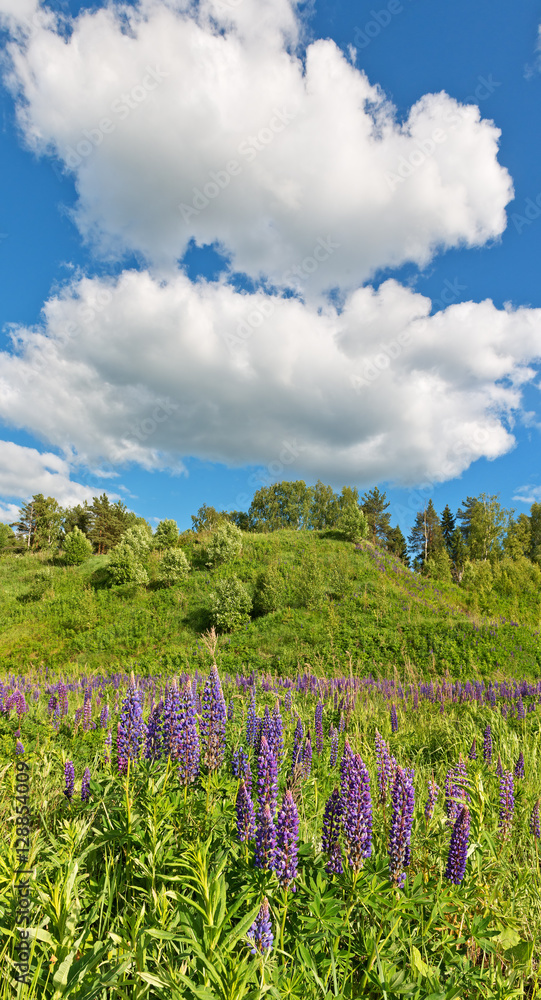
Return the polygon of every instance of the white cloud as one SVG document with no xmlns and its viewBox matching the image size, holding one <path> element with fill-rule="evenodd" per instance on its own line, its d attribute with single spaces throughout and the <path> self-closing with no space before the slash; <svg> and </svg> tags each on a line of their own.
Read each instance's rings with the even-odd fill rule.
<svg viewBox="0 0 541 1000">
<path fill-rule="evenodd" d="M 50 28 L 37 28 L 25 44 L 11 45 L 11 84 L 18 96 L 19 118 L 29 145 L 40 153 L 55 152 L 73 172 L 79 196 L 75 217 L 82 232 L 106 252 L 137 251 L 155 268 L 173 268 L 193 238 L 201 245 L 218 241 L 231 257 L 234 269 L 286 286 L 300 283 L 291 271 L 310 256 L 319 239 L 331 239 L 338 246 L 325 267 L 301 276 L 306 295 L 334 287 L 356 288 L 382 268 L 412 261 L 425 265 L 438 248 L 482 244 L 505 229 L 505 207 L 513 195 L 509 174 L 497 161 L 499 130 L 473 106 L 462 106 L 445 93 L 424 95 L 401 125 L 381 90 L 350 64 L 331 39 L 309 44 L 303 60 L 293 48 L 298 24 L 287 0 L 262 0 L 230 6 L 218 0 L 202 4 L 197 15 L 187 3 L 146 0 L 137 8 L 113 6 L 79 14 L 69 39 Z"/>
<path fill-rule="evenodd" d="M 91 488 L 70 479 L 70 468 L 68 462 L 57 455 L 50 453 L 41 453 L 36 449 L 21 446 L 9 441 L 0 440 L 0 496 L 6 498 L 24 500 L 37 493 L 55 497 L 62 506 L 73 506 L 86 500 L 90 501 L 97 492 L 96 488 Z M 8 523 L 14 521 L 18 514 L 19 504 L 7 503 L 0 504 L 0 520 Z M 116 495 L 108 493 L 111 499 L 117 499 Z"/>
<path fill-rule="evenodd" d="M 541 503 L 541 486 L 528 485 L 517 487 L 516 493 L 513 495 L 513 499 L 528 504 L 537 503 Z"/>
<path fill-rule="evenodd" d="M 508 425 L 520 414 L 522 385 L 535 377 L 530 363 L 541 356 L 541 309 L 498 310 L 491 302 L 456 304 L 430 318 L 430 300 L 392 280 L 378 288 L 360 288 L 348 296 L 340 313 L 329 304 L 322 309 L 291 298 L 241 294 L 225 283 L 190 283 L 183 274 L 166 283 L 145 272 L 130 271 L 114 281 L 83 279 L 46 304 L 43 331 L 18 330 L 14 353 L 1 355 L 0 417 L 62 448 L 72 464 L 137 462 L 148 469 L 171 468 L 182 472 L 182 457 L 189 455 L 233 465 L 277 463 L 286 448 L 286 474 L 318 476 L 336 482 L 393 480 L 405 483 L 453 478 L 479 457 L 497 458 L 515 445 Z"/>
</svg>

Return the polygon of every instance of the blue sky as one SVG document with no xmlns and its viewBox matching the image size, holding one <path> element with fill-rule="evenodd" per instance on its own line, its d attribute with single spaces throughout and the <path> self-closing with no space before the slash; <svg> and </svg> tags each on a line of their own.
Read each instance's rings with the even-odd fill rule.
<svg viewBox="0 0 541 1000">
<path fill-rule="evenodd" d="M 57 3 L 62 20 L 40 18 L 37 0 L 0 0 L 6 52 L 2 93 L 0 254 L 1 398 L 0 504 L 4 521 L 31 492 L 51 493 L 67 503 L 107 489 L 149 520 L 172 516 L 183 529 L 201 504 L 246 510 L 257 486 L 289 477 L 386 489 L 394 518 L 406 532 L 426 496 L 456 509 L 466 496 L 497 492 L 505 506 L 527 511 L 532 499 L 540 500 L 538 367 L 541 339 L 538 263 L 541 246 L 541 160 L 539 38 L 541 3 L 457 2 L 450 7 L 424 0 L 392 0 L 388 4 L 319 2 L 293 10 L 286 2 L 213 2 L 189 12 L 157 0 L 131 6 L 131 45 L 117 18 L 99 19 L 101 4 Z M 451 105 L 425 101 L 442 91 L 462 107 L 478 104 L 480 118 L 467 117 L 438 141 L 428 139 Z M 413 346 L 367 377 L 388 331 L 412 331 Z M 265 138 L 252 171 L 240 158 L 240 179 L 227 172 L 232 152 L 252 129 Z M 168 62 L 167 40 L 173 26 L 192 66 L 187 85 Z M 93 316 L 66 346 L 60 327 L 85 298 Z M 318 240 L 331 247 L 324 263 L 297 279 L 285 278 L 295 261 L 311 259 Z M 369 119 L 371 102 L 377 101 L 386 143 L 351 138 Z M 224 176 L 224 192 L 193 213 L 191 193 L 209 183 L 209 175 Z M 124 92 L 135 94 L 133 111 L 101 133 L 103 115 Z M 66 158 L 87 133 L 99 140 L 75 169 Z M 231 346 L 248 307 L 258 317 L 241 346 Z M 191 103 L 175 96 L 182 85 L 194 90 Z M 425 320 L 416 293 L 432 300 Z M 185 229 L 178 229 L 178 201 L 185 205 Z M 332 159 L 319 138 L 328 125 Z M 342 196 L 341 183 L 350 184 L 351 210 Z M 412 177 L 394 172 L 407 160 Z M 228 88 L 238 69 L 240 93 Z M 358 112 L 360 91 L 369 102 Z M 479 307 L 488 298 L 497 312 Z M 111 90 L 102 81 L 112 69 Z M 409 115 L 417 103 L 417 127 Z M 442 325 L 429 321 L 441 310 Z"/>
</svg>

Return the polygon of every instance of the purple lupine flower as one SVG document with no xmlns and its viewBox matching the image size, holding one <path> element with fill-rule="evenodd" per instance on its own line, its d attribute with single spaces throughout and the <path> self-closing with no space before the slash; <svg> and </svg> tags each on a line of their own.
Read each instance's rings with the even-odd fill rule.
<svg viewBox="0 0 541 1000">
<path fill-rule="evenodd" d="M 291 763 L 291 776 L 294 777 L 298 765 L 302 763 L 302 751 L 303 729 L 302 723 L 299 716 L 294 733 Z"/>
<path fill-rule="evenodd" d="M 279 703 L 277 699 L 274 707 L 272 719 L 273 723 L 273 749 L 278 766 L 279 766 L 282 759 L 284 750 L 283 729 L 283 721 L 281 716 Z"/>
<path fill-rule="evenodd" d="M 179 780 L 182 785 L 187 785 L 196 780 L 199 773 L 201 752 L 201 748 L 197 725 L 194 703 L 190 686 L 186 684 L 181 692 L 179 700 L 179 726 L 177 738 L 178 753 L 176 759 L 180 763 L 177 771 Z"/>
<path fill-rule="evenodd" d="M 285 711 L 290 712 L 292 707 L 291 693 L 290 689 L 287 689 L 284 698 L 284 707 Z"/>
<path fill-rule="evenodd" d="M 346 854 L 350 865 L 356 873 L 362 868 L 365 859 L 371 855 L 372 847 L 372 823 L 373 823 L 369 773 L 359 754 L 352 754 L 348 759 L 344 768 L 343 781 L 343 830 L 346 842 Z"/>
<path fill-rule="evenodd" d="M 65 785 L 64 794 L 70 803 L 73 795 L 75 776 L 74 765 L 72 761 L 67 761 L 64 769 Z"/>
<path fill-rule="evenodd" d="M 324 869 L 330 874 L 341 874 L 343 870 L 342 856 L 339 838 L 343 812 L 343 804 L 339 789 L 335 787 L 326 804 L 324 812 L 322 834 L 322 849 L 329 857 Z"/>
<path fill-rule="evenodd" d="M 517 710 L 517 720 L 524 720 L 526 715 L 523 702 L 521 697 L 519 697 L 516 704 Z"/>
<path fill-rule="evenodd" d="M 227 718 L 229 722 L 233 721 L 234 719 L 234 704 L 233 699 L 230 699 L 227 711 Z"/>
<path fill-rule="evenodd" d="M 265 870 L 273 870 L 275 857 L 276 843 L 276 832 L 269 804 L 265 804 L 262 810 L 258 812 L 256 831 L 256 837 L 254 859 L 254 865 L 258 868 Z"/>
<path fill-rule="evenodd" d="M 396 733 L 398 730 L 398 719 L 396 705 L 392 702 L 390 712 L 390 717 L 392 733 Z"/>
<path fill-rule="evenodd" d="M 269 805 L 272 818 L 275 817 L 278 792 L 277 781 L 277 768 L 276 759 L 272 750 L 269 746 L 266 737 L 263 736 L 261 740 L 261 746 L 258 758 L 258 776 L 257 780 L 258 798 L 258 815 L 264 810 L 265 806 Z"/>
<path fill-rule="evenodd" d="M 469 759 L 476 760 L 477 758 L 477 754 L 476 739 L 474 738 L 468 755 Z"/>
<path fill-rule="evenodd" d="M 393 808 L 389 837 L 389 865 L 391 878 L 398 887 L 403 887 L 407 875 L 403 869 L 409 866 L 411 855 L 411 831 L 413 822 L 414 800 L 413 770 L 397 767 L 391 795 Z"/>
<path fill-rule="evenodd" d="M 268 900 L 264 897 L 257 917 L 247 933 L 247 938 L 253 942 L 253 946 L 250 951 L 253 955 L 269 952 L 272 948 L 274 940 L 272 930 Z"/>
<path fill-rule="evenodd" d="M 215 770 L 222 764 L 225 754 L 226 718 L 227 712 L 218 671 L 216 664 L 212 665 L 202 698 L 202 714 L 200 724 L 200 729 L 204 751 L 204 762 L 210 771 Z"/>
<path fill-rule="evenodd" d="M 105 703 L 102 708 L 100 714 L 100 728 L 105 729 L 107 728 L 107 724 L 109 719 L 109 707 L 107 703 Z"/>
<path fill-rule="evenodd" d="M 470 814 L 467 805 L 462 805 L 459 813 L 452 830 L 449 850 L 446 869 L 444 875 L 445 878 L 457 885 L 463 880 L 465 873 L 467 861 L 468 842 L 470 826 Z"/>
<path fill-rule="evenodd" d="M 432 818 L 435 805 L 440 789 L 433 776 L 428 783 L 428 798 L 424 810 L 427 823 Z"/>
<path fill-rule="evenodd" d="M 254 809 L 251 797 L 244 781 L 241 781 L 237 795 L 236 802 L 237 828 L 238 839 L 241 843 L 245 843 L 249 840 L 253 839 L 255 835 L 255 818 Z"/>
<path fill-rule="evenodd" d="M 162 753 L 162 736 L 161 732 L 163 708 L 163 702 L 161 699 L 152 709 L 148 720 L 144 754 L 145 758 L 152 760 L 158 759 Z"/>
<path fill-rule="evenodd" d="M 18 755 L 24 754 L 25 750 L 23 745 L 21 741 L 17 738 L 15 749 L 15 753 Z"/>
<path fill-rule="evenodd" d="M 256 736 L 257 714 L 256 709 L 255 692 L 252 691 L 250 703 L 247 712 L 246 735 L 246 744 L 250 747 L 255 748 Z"/>
<path fill-rule="evenodd" d="M 279 881 L 283 888 L 290 888 L 295 892 L 294 880 L 298 874 L 297 860 L 299 827 L 298 812 L 292 793 L 289 789 L 284 795 L 281 808 L 278 813 L 276 824 L 276 847 L 274 869 Z"/>
<path fill-rule="evenodd" d="M 89 799 L 90 795 L 90 770 L 88 767 L 84 770 L 81 786 L 81 801 L 85 802 Z"/>
<path fill-rule="evenodd" d="M 81 708 L 77 708 L 74 714 L 74 728 L 76 729 L 80 722 L 83 714 L 83 709 Z M 56 709 L 55 711 L 55 717 L 56 715 Z"/>
<path fill-rule="evenodd" d="M 239 776 L 239 748 L 233 752 L 231 760 L 231 765 L 232 773 L 233 777 L 238 778 Z"/>
<path fill-rule="evenodd" d="M 105 742 L 105 746 L 104 761 L 106 764 L 110 763 L 111 757 L 112 736 L 112 732 L 110 730 L 106 737 Z"/>
<path fill-rule="evenodd" d="M 252 775 L 248 756 L 242 747 L 241 747 L 236 750 L 232 756 L 232 770 L 233 776 L 245 782 L 247 788 L 251 793 L 252 781 Z"/>
<path fill-rule="evenodd" d="M 48 715 L 52 715 L 55 713 L 58 703 L 57 698 L 53 693 L 49 699 L 47 709 Z"/>
<path fill-rule="evenodd" d="M 343 712 L 341 712 L 340 715 L 338 730 L 340 735 L 344 730 L 345 728 L 345 717 Z"/>
<path fill-rule="evenodd" d="M 531 813 L 529 825 L 530 831 L 535 838 L 539 839 L 541 836 L 540 809 L 540 800 L 538 799 L 534 805 Z"/>
<path fill-rule="evenodd" d="M 492 731 L 489 723 L 484 730 L 483 751 L 483 756 L 484 762 L 490 764 L 492 760 L 493 748 Z"/>
<path fill-rule="evenodd" d="M 315 744 L 317 753 L 321 754 L 323 750 L 324 739 L 323 734 L 323 705 L 321 701 L 319 701 L 315 710 Z"/>
<path fill-rule="evenodd" d="M 339 745 L 338 742 L 338 730 L 333 726 L 331 726 L 330 737 L 330 746 L 329 767 L 335 767 L 337 762 Z"/>
<path fill-rule="evenodd" d="M 58 704 L 61 717 L 68 715 L 68 690 L 66 685 L 62 682 L 57 686 Z"/>
<path fill-rule="evenodd" d="M 171 757 L 172 760 L 176 760 L 179 755 L 180 711 L 180 696 L 176 683 L 170 687 L 166 687 L 161 724 L 161 750 L 165 757 Z"/>
<path fill-rule="evenodd" d="M 503 775 L 503 768 L 500 755 L 498 753 L 498 758 L 496 768 L 496 775 L 501 778 Z"/>
<path fill-rule="evenodd" d="M 514 781 L 512 771 L 505 771 L 500 779 L 500 800 L 499 829 L 505 839 L 510 833 L 513 816 L 514 806 Z"/>
<path fill-rule="evenodd" d="M 92 712 L 92 688 L 87 688 L 84 695 L 83 718 L 83 731 L 87 731 L 90 729 Z"/>
<path fill-rule="evenodd" d="M 139 756 L 141 746 L 146 730 L 143 718 L 140 694 L 132 683 L 122 703 L 122 709 L 117 728 L 117 751 L 118 769 L 120 773 L 126 773 L 129 760 L 136 760 Z"/>
<path fill-rule="evenodd" d="M 310 731 L 308 731 L 303 752 L 302 769 L 303 777 L 306 778 L 310 777 L 312 762 L 312 745 L 310 735 Z"/>
<path fill-rule="evenodd" d="M 523 753 L 524 752 L 520 751 L 515 765 L 514 772 L 514 776 L 517 778 L 525 778 L 525 766 Z"/>
</svg>

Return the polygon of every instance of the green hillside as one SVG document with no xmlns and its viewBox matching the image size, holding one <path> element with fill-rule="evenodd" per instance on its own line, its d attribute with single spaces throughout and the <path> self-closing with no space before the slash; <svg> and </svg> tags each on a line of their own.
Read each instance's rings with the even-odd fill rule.
<svg viewBox="0 0 541 1000">
<path fill-rule="evenodd" d="M 358 547 L 326 532 L 280 530 L 265 534 L 244 533 L 241 556 L 212 570 L 204 562 L 205 535 L 185 534 L 183 549 L 191 567 L 187 581 L 167 588 L 158 582 L 161 553 L 152 550 L 146 561 L 149 583 L 145 589 L 131 584 L 110 587 L 107 570 L 110 555 L 93 556 L 77 567 L 66 567 L 54 553 L 5 554 L 0 561 L 0 663 L 5 670 L 40 664 L 52 668 L 103 669 L 136 664 L 140 671 L 203 665 L 200 635 L 208 627 L 211 595 L 218 580 L 236 575 L 257 603 L 264 605 L 268 613 L 253 613 L 248 624 L 219 638 L 222 669 L 244 672 L 253 668 L 287 674 L 307 664 L 328 673 L 350 667 L 357 673 L 390 674 L 395 668 L 403 672 L 531 676 L 540 674 L 541 652 L 539 644 L 541 571 L 526 560 L 502 560 L 491 569 L 489 563 L 465 586 L 439 582 L 408 570 L 397 558 L 365 541 Z"/>
</svg>

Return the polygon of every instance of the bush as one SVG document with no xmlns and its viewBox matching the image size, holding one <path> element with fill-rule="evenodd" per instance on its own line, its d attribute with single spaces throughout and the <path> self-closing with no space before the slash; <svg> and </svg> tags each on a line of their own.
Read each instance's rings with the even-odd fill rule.
<svg viewBox="0 0 541 1000">
<path fill-rule="evenodd" d="M 249 621 L 252 604 L 252 599 L 243 584 L 236 576 L 217 581 L 215 590 L 210 596 L 211 600 L 210 613 L 211 624 L 220 631 L 230 631 Z"/>
<path fill-rule="evenodd" d="M 172 519 L 165 519 L 160 521 L 156 529 L 153 539 L 154 546 L 158 549 L 165 549 L 174 547 L 177 543 L 179 538 L 179 533 L 177 523 Z"/>
<path fill-rule="evenodd" d="M 347 505 L 341 513 L 336 524 L 336 529 L 341 532 L 345 539 L 352 542 L 358 542 L 366 537 L 368 533 L 368 525 L 364 514 L 355 503 Z"/>
<path fill-rule="evenodd" d="M 148 576 L 146 571 L 137 557 L 133 548 L 123 540 L 111 551 L 110 561 L 108 569 L 110 581 L 115 584 L 119 585 L 129 583 L 134 583 L 142 585 L 148 585 Z"/>
<path fill-rule="evenodd" d="M 126 530 L 121 539 L 119 545 L 123 545 L 131 549 L 136 559 L 140 560 L 146 556 L 152 544 L 153 538 L 150 528 L 145 527 L 141 525 L 137 525 Z"/>
<path fill-rule="evenodd" d="M 242 531 L 236 526 L 229 522 L 225 522 L 217 527 L 213 533 L 206 547 L 205 552 L 206 561 L 209 566 L 220 564 L 234 559 L 240 554 L 242 547 Z"/>
<path fill-rule="evenodd" d="M 70 532 L 66 534 L 62 547 L 64 560 L 67 565 L 79 565 L 92 555 L 92 543 L 76 525 Z"/>
<path fill-rule="evenodd" d="M 284 595 L 284 588 L 282 578 L 275 568 L 270 568 L 258 575 L 256 582 L 253 604 L 254 612 L 258 615 L 264 615 L 280 609 L 283 605 Z"/>
<path fill-rule="evenodd" d="M 297 582 L 296 591 L 296 598 L 301 607 L 309 609 L 317 609 L 321 607 L 326 597 L 326 587 L 324 574 L 322 568 L 315 555 L 309 555 L 303 563 Z"/>
<path fill-rule="evenodd" d="M 184 552 L 178 549 L 168 549 L 164 554 L 160 564 L 159 575 L 160 581 L 167 584 L 174 584 L 185 580 L 188 576 L 190 570 L 190 566 Z"/>
</svg>

